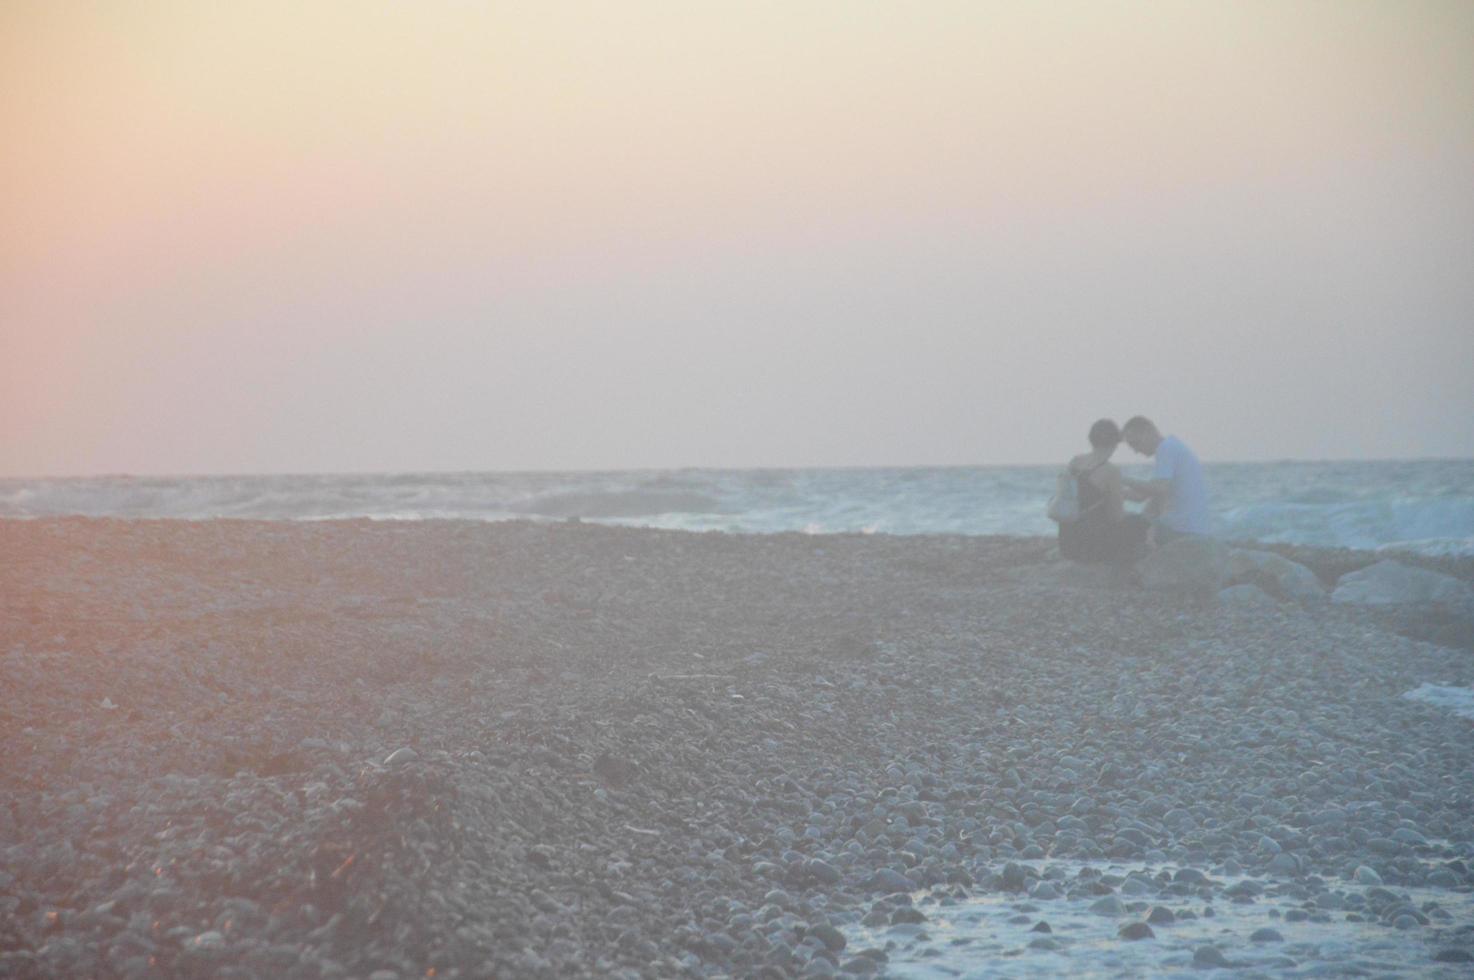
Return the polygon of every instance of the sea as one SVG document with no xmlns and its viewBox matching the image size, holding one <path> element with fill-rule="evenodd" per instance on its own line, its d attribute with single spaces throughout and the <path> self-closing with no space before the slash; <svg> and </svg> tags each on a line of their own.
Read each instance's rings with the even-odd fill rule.
<svg viewBox="0 0 1474 980">
<path fill-rule="evenodd" d="M 705 532 L 922 535 L 939 534 L 1039 536 L 1055 533 L 1044 511 L 1059 468 L 1043 465 L 876 468 L 714 469 L 512 473 L 496 472 L 272 475 L 167 477 L 122 475 L 76 478 L 0 478 L 0 519 L 66 516 L 200 520 L 227 518 L 308 521 L 356 518 L 403 521 L 441 519 L 500 520 L 579 520 Z M 1460 556 L 1474 556 L 1474 460 L 1220 463 L 1206 465 L 1215 533 L 1226 539 Z M 1146 477 L 1145 467 L 1127 467 L 1125 473 Z"/>
</svg>

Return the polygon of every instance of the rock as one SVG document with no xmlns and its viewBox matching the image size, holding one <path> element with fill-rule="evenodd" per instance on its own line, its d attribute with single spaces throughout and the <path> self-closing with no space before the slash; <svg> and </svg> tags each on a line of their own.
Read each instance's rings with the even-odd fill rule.
<svg viewBox="0 0 1474 980">
<path fill-rule="evenodd" d="M 1298 870 L 1298 864 L 1292 855 L 1285 853 L 1277 853 L 1268 863 L 1269 872 L 1279 875 L 1294 875 Z"/>
<path fill-rule="evenodd" d="M 1391 605 L 1409 603 L 1435 603 L 1463 606 L 1474 606 L 1474 587 L 1455 577 L 1391 560 L 1383 560 L 1361 570 L 1344 575 L 1339 579 L 1331 597 L 1334 602 L 1370 605 Z"/>
<path fill-rule="evenodd" d="M 1227 605 L 1267 608 L 1277 606 L 1279 602 L 1256 585 L 1250 584 L 1241 584 L 1226 588 L 1219 592 L 1219 601 Z"/>
<path fill-rule="evenodd" d="M 1231 966 L 1229 962 L 1221 951 L 1212 945 L 1204 945 L 1199 947 L 1194 951 L 1193 960 L 1194 966 L 1202 968 L 1225 967 Z"/>
<path fill-rule="evenodd" d="M 1129 897 L 1139 897 L 1154 893 L 1156 889 L 1138 877 L 1128 877 L 1121 885 L 1120 893 Z"/>
<path fill-rule="evenodd" d="M 881 963 L 872 957 L 864 955 L 857 955 L 840 966 L 841 973 L 869 976 L 879 972 L 881 968 Z M 779 973 L 774 975 L 780 976 L 783 974 Z"/>
<path fill-rule="evenodd" d="M 813 858 L 806 863 L 805 868 L 814 878 L 825 884 L 835 884 L 841 880 L 842 875 L 834 866 L 819 858 Z"/>
<path fill-rule="evenodd" d="M 890 868 L 881 868 L 869 879 L 872 889 L 888 892 L 912 892 L 916 886 L 905 876 Z"/>
<path fill-rule="evenodd" d="M 1041 920 L 1030 929 L 1030 932 L 1046 934 L 1052 933 L 1052 928 L 1047 921 Z"/>
<path fill-rule="evenodd" d="M 1251 941 L 1257 943 L 1275 943 L 1284 941 L 1283 935 L 1273 928 L 1265 927 L 1254 931 L 1250 936 Z"/>
<path fill-rule="evenodd" d="M 1117 931 L 1121 939 L 1131 941 L 1155 938 L 1155 933 L 1146 922 L 1133 922 L 1123 926 Z"/>
<path fill-rule="evenodd" d="M 1224 890 L 1224 895 L 1230 898 L 1251 900 L 1258 897 L 1263 891 L 1263 887 L 1251 879 L 1242 879 Z"/>
<path fill-rule="evenodd" d="M 1016 863 L 1007 863 L 1002 874 L 1002 886 L 1004 890 L 1013 891 L 1023 891 L 1027 886 L 1028 877 L 1027 871 L 1023 866 Z"/>
<path fill-rule="evenodd" d="M 804 968 L 802 976 L 813 978 L 825 978 L 838 976 L 838 968 L 830 959 L 822 955 L 814 955 Z"/>
<path fill-rule="evenodd" d="M 1173 539 L 1141 561 L 1137 566 L 1142 585 L 1150 590 L 1194 594 L 1216 594 L 1221 591 L 1228 575 L 1229 561 L 1227 546 L 1208 536 L 1190 535 Z"/>
<path fill-rule="evenodd" d="M 1433 961 L 1441 963 L 1456 963 L 1461 964 L 1474 963 L 1474 954 L 1462 949 L 1454 948 L 1441 950 L 1433 956 Z"/>
<path fill-rule="evenodd" d="M 1151 909 L 1147 922 L 1153 925 L 1170 925 L 1176 923 L 1176 916 L 1171 910 L 1163 906 L 1156 906 Z"/>
<path fill-rule="evenodd" d="M 1099 915 L 1117 917 L 1125 914 L 1124 904 L 1114 896 L 1105 896 L 1090 905 L 1090 911 Z"/>
<path fill-rule="evenodd" d="M 847 944 L 847 940 L 839 930 L 830 924 L 821 924 L 810 930 L 809 934 L 814 936 L 824 943 L 825 947 L 832 952 L 837 953 L 843 950 Z"/>
<path fill-rule="evenodd" d="M 384 761 L 384 765 L 397 765 L 411 762 L 417 760 L 419 756 L 418 752 L 412 748 L 407 746 L 396 750 L 389 755 Z"/>
<path fill-rule="evenodd" d="M 1030 894 L 1030 897 L 1039 901 L 1054 900 L 1060 898 L 1060 891 L 1054 882 L 1042 880 L 1035 885 Z"/>
<path fill-rule="evenodd" d="M 1428 884 L 1438 887 L 1450 888 L 1457 887 L 1460 883 L 1459 877 L 1447 868 L 1436 868 L 1428 874 L 1427 879 Z"/>
<path fill-rule="evenodd" d="M 1287 598 L 1304 601 L 1324 600 L 1327 591 L 1314 572 L 1305 566 L 1272 552 L 1246 549 L 1233 549 L 1229 556 L 1229 574 L 1231 579 L 1262 577 L 1271 581 L 1281 594 Z"/>
<path fill-rule="evenodd" d="M 1361 865 L 1356 868 L 1353 874 L 1354 880 L 1359 884 L 1373 887 L 1382 885 L 1382 878 L 1376 871 L 1366 865 Z"/>
</svg>

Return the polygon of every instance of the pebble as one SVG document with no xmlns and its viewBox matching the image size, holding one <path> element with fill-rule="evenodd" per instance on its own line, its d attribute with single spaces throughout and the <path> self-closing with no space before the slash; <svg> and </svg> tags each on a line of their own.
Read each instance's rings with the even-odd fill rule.
<svg viewBox="0 0 1474 980">
<path fill-rule="evenodd" d="M 1150 925 L 1144 922 L 1134 922 L 1121 926 L 1117 933 L 1122 939 L 1131 941 L 1155 938 L 1155 934 Z"/>
<path fill-rule="evenodd" d="M 1298 870 L 1298 865 L 1294 857 L 1287 853 L 1277 853 L 1269 862 L 1267 868 L 1270 873 L 1283 876 L 1294 875 Z"/>
<path fill-rule="evenodd" d="M 809 931 L 823 943 L 825 947 L 832 952 L 840 952 L 846 947 L 847 941 L 845 937 L 838 929 L 826 923 L 822 923 Z"/>
<path fill-rule="evenodd" d="M 1194 950 L 1193 959 L 1194 965 L 1201 968 L 1225 968 L 1231 966 L 1223 952 L 1213 945 L 1202 945 Z"/>
<path fill-rule="evenodd" d="M 873 887 L 882 890 L 892 892 L 909 892 L 915 889 L 915 885 L 909 878 L 890 868 L 882 868 L 875 873 L 872 879 Z"/>
</svg>

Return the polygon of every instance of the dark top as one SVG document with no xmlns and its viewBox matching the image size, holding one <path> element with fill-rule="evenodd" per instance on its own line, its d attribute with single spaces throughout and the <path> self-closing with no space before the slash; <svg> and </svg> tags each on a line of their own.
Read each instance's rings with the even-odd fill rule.
<svg viewBox="0 0 1474 980">
<path fill-rule="evenodd" d="M 1102 462 L 1089 469 L 1077 474 L 1077 492 L 1080 509 L 1079 522 L 1103 523 L 1108 521 L 1108 515 L 1102 506 L 1106 500 L 1105 493 L 1087 478 L 1106 463 Z"/>
<path fill-rule="evenodd" d="M 1113 521 L 1106 505 L 1106 494 L 1087 478 L 1105 463 L 1101 463 L 1076 475 L 1080 517 L 1074 522 L 1061 523 L 1058 528 L 1061 556 L 1075 561 L 1112 563 L 1131 561 L 1136 557 L 1145 538 L 1146 521 L 1137 515 L 1129 515 L 1122 521 Z"/>
</svg>

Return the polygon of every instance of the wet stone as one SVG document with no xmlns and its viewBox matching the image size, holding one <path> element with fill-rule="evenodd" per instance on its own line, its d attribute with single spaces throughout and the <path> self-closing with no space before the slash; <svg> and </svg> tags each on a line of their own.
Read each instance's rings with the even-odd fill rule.
<svg viewBox="0 0 1474 980">
<path fill-rule="evenodd" d="M 1163 906 L 1155 906 L 1151 910 L 1147 920 L 1149 924 L 1158 925 L 1170 925 L 1176 922 L 1176 915 L 1169 909 Z"/>
<path fill-rule="evenodd" d="M 1133 922 L 1122 926 L 1118 931 L 1118 935 L 1125 940 L 1132 941 L 1156 938 L 1151 926 L 1144 922 Z"/>
<path fill-rule="evenodd" d="M 1209 945 L 1203 945 L 1194 950 L 1193 964 L 1199 968 L 1228 967 L 1230 963 L 1223 953 L 1216 947 Z"/>
</svg>

